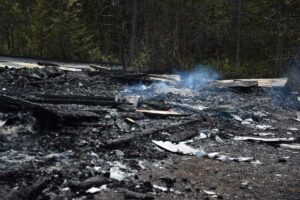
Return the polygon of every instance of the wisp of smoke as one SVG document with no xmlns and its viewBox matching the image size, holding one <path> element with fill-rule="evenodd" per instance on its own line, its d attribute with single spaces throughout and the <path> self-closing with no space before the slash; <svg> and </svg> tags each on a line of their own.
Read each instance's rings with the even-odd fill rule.
<svg viewBox="0 0 300 200">
<path fill-rule="evenodd" d="M 179 88 L 198 89 L 202 88 L 203 87 L 209 83 L 219 78 L 220 77 L 218 73 L 214 70 L 208 68 L 204 66 L 199 66 L 193 70 L 188 72 L 184 71 L 179 71 L 175 72 L 175 74 L 180 76 L 181 81 L 177 84 L 168 84 L 162 81 L 157 81 L 153 83 L 149 86 L 145 86 L 145 85 L 141 83 L 125 87 L 122 93 L 123 95 L 127 95 L 138 94 L 147 98 L 152 96 L 156 94 L 168 93 L 169 92 L 179 93 Z"/>
<path fill-rule="evenodd" d="M 216 70 L 210 69 L 204 66 L 200 66 L 189 72 L 183 71 L 175 73 L 178 74 L 181 78 L 181 84 L 182 86 L 187 88 L 198 89 L 213 81 L 218 80 L 216 79 L 220 78 L 219 74 L 215 71 Z"/>
<path fill-rule="evenodd" d="M 133 93 L 143 91 L 147 89 L 148 87 L 142 83 L 138 83 L 138 84 L 127 86 L 125 86 L 122 92 L 123 93 Z"/>
</svg>

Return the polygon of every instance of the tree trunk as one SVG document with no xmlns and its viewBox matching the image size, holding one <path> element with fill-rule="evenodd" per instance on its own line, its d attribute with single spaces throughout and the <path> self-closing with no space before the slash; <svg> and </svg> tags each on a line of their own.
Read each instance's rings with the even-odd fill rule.
<svg viewBox="0 0 300 200">
<path fill-rule="evenodd" d="M 129 58 L 127 58 L 126 45 L 126 33 L 125 26 L 126 22 L 125 21 L 123 21 L 121 27 L 122 25 L 120 38 L 121 42 L 121 54 L 122 58 L 120 59 L 122 59 L 123 69 L 124 70 L 126 71 L 128 67 L 128 62 Z"/>
<path fill-rule="evenodd" d="M 231 0 L 231 7 L 232 5 L 231 14 L 231 25 L 229 41 L 230 48 L 229 53 L 231 62 L 234 63 L 235 63 L 235 70 L 237 71 L 239 67 L 240 57 L 240 16 L 241 4 L 241 0 Z"/>
<path fill-rule="evenodd" d="M 238 0 L 238 9 L 237 13 L 238 11 L 237 18 L 237 32 L 236 41 L 237 39 L 236 44 L 236 70 L 238 70 L 240 65 L 240 25 L 241 9 L 241 0 Z"/>
<path fill-rule="evenodd" d="M 179 50 L 179 18 L 180 17 L 176 16 L 175 25 L 174 34 L 173 38 L 174 37 L 173 55 L 173 59 L 172 59 L 176 68 L 180 68 L 181 66 Z M 171 70 L 170 68 L 169 70 Z"/>
<path fill-rule="evenodd" d="M 15 53 L 14 52 L 14 48 L 15 44 L 14 37 L 14 31 L 13 26 L 11 26 L 10 31 L 11 46 L 11 52 Z"/>
<path fill-rule="evenodd" d="M 131 27 L 130 48 L 130 55 L 129 53 L 130 65 L 134 64 L 133 63 L 133 62 L 136 52 L 136 32 L 137 16 L 137 0 L 133 0 L 132 7 L 132 12 L 131 23 Z"/>
<path fill-rule="evenodd" d="M 43 55 L 43 29 L 44 28 L 40 27 L 39 42 L 38 57 L 42 57 Z"/>
<path fill-rule="evenodd" d="M 283 66 L 283 60 L 284 54 L 283 56 L 284 50 L 285 36 L 287 29 L 288 5 L 288 3 L 284 0 L 283 0 L 279 2 L 279 14 L 277 28 L 277 52 L 276 61 L 275 76 L 279 76 L 281 74 Z"/>
<path fill-rule="evenodd" d="M 10 44 L 9 33 L 7 30 L 6 34 L 7 44 L 7 52 L 11 51 L 10 50 Z"/>
</svg>

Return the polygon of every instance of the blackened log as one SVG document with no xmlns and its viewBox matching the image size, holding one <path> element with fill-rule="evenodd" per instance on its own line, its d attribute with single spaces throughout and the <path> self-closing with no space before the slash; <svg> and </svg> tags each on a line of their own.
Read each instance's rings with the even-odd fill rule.
<svg viewBox="0 0 300 200">
<path fill-rule="evenodd" d="M 146 84 L 150 84 L 153 83 L 153 80 L 152 80 L 145 78 L 134 78 L 128 77 L 125 77 L 116 79 L 118 81 L 124 83 L 138 83 L 142 82 Z"/>
<path fill-rule="evenodd" d="M 128 112 L 120 114 L 123 116 L 121 117 L 127 118 L 131 118 L 135 120 L 138 120 L 146 118 L 144 117 L 146 116 L 142 113 L 134 112 Z"/>
<path fill-rule="evenodd" d="M 112 101 L 106 100 L 100 100 L 82 99 L 67 99 L 49 98 L 40 99 L 32 98 L 27 98 L 28 101 L 36 103 L 51 104 L 74 104 L 89 105 L 93 105 L 108 106 L 112 106 L 112 107 L 122 104 L 119 102 Z"/>
<path fill-rule="evenodd" d="M 258 87 L 259 85 L 258 81 L 254 79 L 237 79 L 235 80 L 224 80 L 218 81 L 211 83 L 211 86 L 215 86 L 225 88 L 239 89 L 254 88 Z"/>
<path fill-rule="evenodd" d="M 27 111 L 32 112 L 35 117 L 39 120 L 41 124 L 53 122 L 64 121 L 76 120 L 76 119 L 92 121 L 98 119 L 99 115 L 89 111 L 80 110 L 78 111 L 72 111 L 64 109 L 59 109 L 47 107 L 44 107 L 36 103 L 35 103 L 14 97 L 6 95 L 0 95 L 0 109 L 6 111 L 16 110 L 18 111 L 22 110 L 23 111 Z"/>
<path fill-rule="evenodd" d="M 61 116 L 54 112 L 37 104 L 21 99 L 14 97 L 2 94 L 0 96 L 0 109 L 5 110 L 17 110 L 28 111 L 33 112 L 39 119 L 39 117 L 49 119 L 53 118 L 56 119 L 60 118 Z"/>
<path fill-rule="evenodd" d="M 198 129 L 197 128 L 193 129 L 192 127 L 189 127 L 190 131 L 189 129 L 188 131 L 180 129 L 174 133 L 174 130 L 167 139 L 168 141 L 175 142 L 175 143 L 187 140 L 197 136 L 198 135 L 199 135 Z"/>
<path fill-rule="evenodd" d="M 95 100 L 101 100 L 114 101 L 115 98 L 114 97 L 100 96 L 87 96 L 71 95 L 39 95 L 39 97 L 43 98 L 60 99 L 78 99 Z"/>
<path fill-rule="evenodd" d="M 111 79 L 116 80 L 122 82 L 126 82 L 130 83 L 141 82 L 141 81 L 145 83 L 151 83 L 154 81 L 149 79 L 148 74 L 144 73 L 138 73 L 134 74 L 129 74 L 119 75 L 115 75 L 111 76 Z"/>
<path fill-rule="evenodd" d="M 32 81 L 26 84 L 31 85 L 37 85 L 41 84 L 56 83 L 62 83 L 66 81 L 62 80 L 57 80 L 53 79 L 55 80 L 46 80 L 36 81 Z"/>
<path fill-rule="evenodd" d="M 132 74 L 117 75 L 112 76 L 111 78 L 115 79 L 130 78 L 141 78 L 149 76 L 145 73 L 134 73 Z"/>
<path fill-rule="evenodd" d="M 139 103 L 141 105 L 145 105 L 149 106 L 154 109 L 161 110 L 167 110 L 171 109 L 171 106 L 165 103 L 164 100 L 155 100 L 148 99 L 144 100 L 140 100 Z"/>
<path fill-rule="evenodd" d="M 102 186 L 100 185 L 106 184 L 110 182 L 106 177 L 102 176 L 97 176 L 95 177 L 89 178 L 82 182 L 76 181 L 70 181 L 69 184 L 70 188 L 73 189 L 77 190 L 80 189 L 84 190 L 89 189 L 89 188 L 94 186 L 95 187 Z"/>
<path fill-rule="evenodd" d="M 78 120 L 83 121 L 96 121 L 99 119 L 99 115 L 93 112 L 84 110 L 76 110 L 76 111 L 64 109 L 58 109 L 54 111 L 52 112 L 54 112 L 61 116 L 64 121 L 72 124 L 73 121 L 76 125 L 78 122 Z"/>
<path fill-rule="evenodd" d="M 192 120 L 182 123 L 177 123 L 167 127 L 156 129 L 148 129 L 141 132 L 134 133 L 130 134 L 123 135 L 121 138 L 109 140 L 104 143 L 103 146 L 104 147 L 112 147 L 129 143 L 132 141 L 137 141 L 135 140 L 142 137 L 146 137 L 150 135 L 154 135 L 159 133 L 163 131 L 173 130 L 179 127 L 180 126 L 186 126 L 191 125 L 196 123 L 200 123 L 204 121 L 202 117 L 201 119 Z"/>
</svg>

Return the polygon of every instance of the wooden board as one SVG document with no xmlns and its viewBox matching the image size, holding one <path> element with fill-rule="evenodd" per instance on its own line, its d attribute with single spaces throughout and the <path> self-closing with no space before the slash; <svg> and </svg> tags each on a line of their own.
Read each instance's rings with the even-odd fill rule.
<svg viewBox="0 0 300 200">
<path fill-rule="evenodd" d="M 215 81 L 214 84 L 221 84 L 225 86 L 228 84 L 229 85 L 233 84 L 236 80 L 241 81 L 257 81 L 258 85 L 258 87 L 283 87 L 287 81 L 287 78 L 276 78 L 274 79 L 243 79 L 227 80 L 223 80 Z"/>
<path fill-rule="evenodd" d="M 184 116 L 185 114 L 180 113 L 173 111 L 155 110 L 147 110 L 137 109 L 136 112 L 140 112 L 146 114 L 156 115 L 169 116 Z"/>
</svg>

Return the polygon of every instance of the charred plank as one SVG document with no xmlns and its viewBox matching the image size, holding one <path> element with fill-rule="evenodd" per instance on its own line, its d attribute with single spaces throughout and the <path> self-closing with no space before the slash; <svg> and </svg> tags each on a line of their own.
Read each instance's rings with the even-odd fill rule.
<svg viewBox="0 0 300 200">
<path fill-rule="evenodd" d="M 113 107 L 121 104 L 122 103 L 108 100 L 102 100 L 84 99 L 68 99 L 50 98 L 39 99 L 35 98 L 27 98 L 28 101 L 36 103 L 51 104 L 76 104 L 87 105 L 91 105 L 98 106 L 96 105 L 105 106 L 113 106 Z"/>
<path fill-rule="evenodd" d="M 112 147 L 124 144 L 129 143 L 132 141 L 137 141 L 135 140 L 142 137 L 146 137 L 150 135 L 154 135 L 159 133 L 163 131 L 172 130 L 175 128 L 177 128 L 179 126 L 186 126 L 191 125 L 196 123 L 200 123 L 204 120 L 201 118 L 200 119 L 192 120 L 182 123 L 177 123 L 167 127 L 156 129 L 148 129 L 141 132 L 129 134 L 127 134 L 121 137 L 121 138 L 109 140 L 104 143 L 103 146 L 104 147 Z"/>
<path fill-rule="evenodd" d="M 45 123 L 55 122 L 59 122 L 77 120 L 85 120 L 90 121 L 98 119 L 99 115 L 96 114 L 92 112 L 83 110 L 74 111 L 65 109 L 58 109 L 54 107 L 49 107 L 43 106 L 39 104 L 22 99 L 16 97 L 5 95 L 0 95 L 0 109 L 6 111 L 14 110 L 18 111 L 22 110 L 23 111 L 27 111 L 32 112 L 34 116 L 38 119 L 42 126 Z"/>
<path fill-rule="evenodd" d="M 56 118 L 56 119 L 61 117 L 56 113 L 48 109 L 43 107 L 38 104 L 33 103 L 19 98 L 2 94 L 0 96 L 0 109 L 3 110 L 15 110 L 20 111 L 18 110 L 26 111 L 30 111 L 34 113 L 37 117 L 40 117 L 44 119 L 45 117 L 49 119 L 50 118 Z"/>
<path fill-rule="evenodd" d="M 93 186 L 95 187 L 100 186 L 102 185 L 111 182 L 106 177 L 102 176 L 97 176 L 95 177 L 89 178 L 84 181 L 81 182 L 77 181 L 70 181 L 69 184 L 70 188 L 73 189 L 77 190 L 78 189 L 85 190 Z"/>
<path fill-rule="evenodd" d="M 48 62 L 42 61 L 37 62 L 38 65 L 43 66 L 49 66 L 58 67 L 59 65 L 55 63 Z"/>
<path fill-rule="evenodd" d="M 114 101 L 115 98 L 114 97 L 100 96 L 88 96 L 72 95 L 40 95 L 37 97 L 43 98 L 60 99 L 79 99 L 96 100 L 101 100 Z"/>
</svg>

